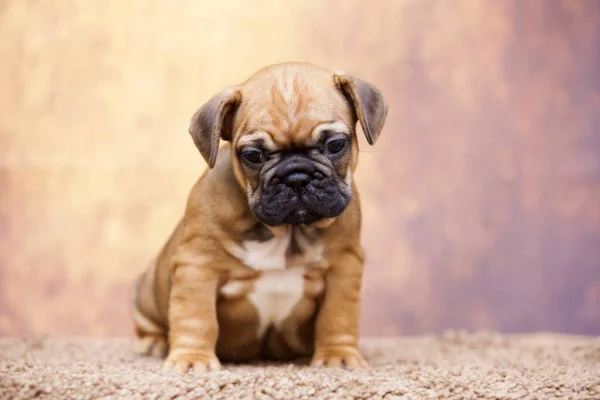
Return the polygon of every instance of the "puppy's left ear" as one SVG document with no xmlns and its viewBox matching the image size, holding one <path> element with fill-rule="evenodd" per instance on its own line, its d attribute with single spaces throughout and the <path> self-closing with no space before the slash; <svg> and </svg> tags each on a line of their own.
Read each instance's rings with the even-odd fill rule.
<svg viewBox="0 0 600 400">
<path fill-rule="evenodd" d="M 221 139 L 229 141 L 232 137 L 233 122 L 233 118 L 241 100 L 241 92 L 234 86 L 230 86 L 214 96 L 195 113 L 191 120 L 189 131 L 196 146 L 207 163 L 209 168 L 213 168 L 215 164 Z"/>
<path fill-rule="evenodd" d="M 341 72 L 334 74 L 334 81 L 339 90 L 341 90 L 351 103 L 365 135 L 368 143 L 371 145 L 375 144 L 383 128 L 388 112 L 388 106 L 381 93 L 376 87 L 369 83 Z"/>
</svg>

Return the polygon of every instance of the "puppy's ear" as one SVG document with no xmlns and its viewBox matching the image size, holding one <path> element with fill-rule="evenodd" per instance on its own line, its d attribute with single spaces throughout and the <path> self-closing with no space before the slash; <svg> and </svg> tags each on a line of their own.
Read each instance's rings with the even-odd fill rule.
<svg viewBox="0 0 600 400">
<path fill-rule="evenodd" d="M 233 119 L 234 115 L 241 100 L 241 92 L 234 86 L 230 86 L 214 96 L 194 114 L 191 120 L 189 131 L 196 146 L 207 163 L 209 168 L 213 168 L 215 164 L 218 152 L 219 144 L 221 138 L 228 141 L 232 139 Z"/>
<path fill-rule="evenodd" d="M 370 145 L 375 144 L 383 128 L 388 111 L 388 106 L 381 93 L 376 87 L 369 83 L 341 72 L 334 74 L 334 81 L 339 90 L 341 90 L 352 105 L 367 140 Z"/>
</svg>

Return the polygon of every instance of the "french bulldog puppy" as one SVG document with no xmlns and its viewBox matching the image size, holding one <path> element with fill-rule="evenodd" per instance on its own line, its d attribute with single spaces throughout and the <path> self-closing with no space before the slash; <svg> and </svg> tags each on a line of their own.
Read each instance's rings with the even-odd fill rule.
<svg viewBox="0 0 600 400">
<path fill-rule="evenodd" d="M 217 370 L 223 361 L 241 362 L 256 359 L 289 360 L 298 357 L 311 357 L 313 366 L 358 368 L 367 366 L 358 349 L 358 323 L 364 252 L 360 242 L 361 214 L 359 195 L 352 178 L 358 162 L 357 122 L 361 125 L 368 143 L 374 145 L 383 128 L 389 108 L 379 90 L 371 84 L 353 76 L 305 63 L 285 63 L 267 66 L 241 84 L 228 87 L 210 99 L 193 116 L 189 130 L 195 144 L 209 167 L 192 188 L 184 214 L 156 259 L 136 281 L 132 307 L 139 352 L 166 356 L 163 367 L 183 372 Z"/>
</svg>

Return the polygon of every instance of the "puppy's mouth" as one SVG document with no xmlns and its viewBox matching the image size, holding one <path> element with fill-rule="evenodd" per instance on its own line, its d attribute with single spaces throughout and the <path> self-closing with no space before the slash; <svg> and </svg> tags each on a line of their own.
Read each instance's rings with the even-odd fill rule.
<svg viewBox="0 0 600 400">
<path fill-rule="evenodd" d="M 264 223 L 273 226 L 284 224 L 298 225 L 303 224 L 311 224 L 325 218 L 331 218 L 339 216 L 350 202 L 351 193 L 340 189 L 340 186 L 333 177 L 329 177 L 319 172 L 294 171 L 286 175 L 273 177 L 262 189 L 262 193 L 258 202 L 251 207 L 256 217 Z"/>
</svg>

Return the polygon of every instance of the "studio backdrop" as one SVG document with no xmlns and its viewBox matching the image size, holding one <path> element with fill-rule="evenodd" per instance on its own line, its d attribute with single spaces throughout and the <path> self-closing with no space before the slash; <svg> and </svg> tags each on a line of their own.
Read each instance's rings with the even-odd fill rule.
<svg viewBox="0 0 600 400">
<path fill-rule="evenodd" d="M 404 0 L 199 1 L 195 0 L 12 1 L 0 4 L 0 334 L 131 335 L 128 304 L 130 285 L 161 247 L 182 214 L 189 189 L 206 167 L 187 132 L 189 118 L 209 97 L 229 84 L 240 82 L 263 65 L 285 61 L 308 61 L 354 74 L 380 87 L 390 106 L 387 124 L 379 142 L 371 148 L 363 138 L 357 180 L 364 204 L 363 241 L 366 251 L 361 330 L 365 335 L 436 333 L 448 328 L 507 332 L 543 330 L 600 335 L 600 1 L 520 0 L 490 1 Z"/>
</svg>

